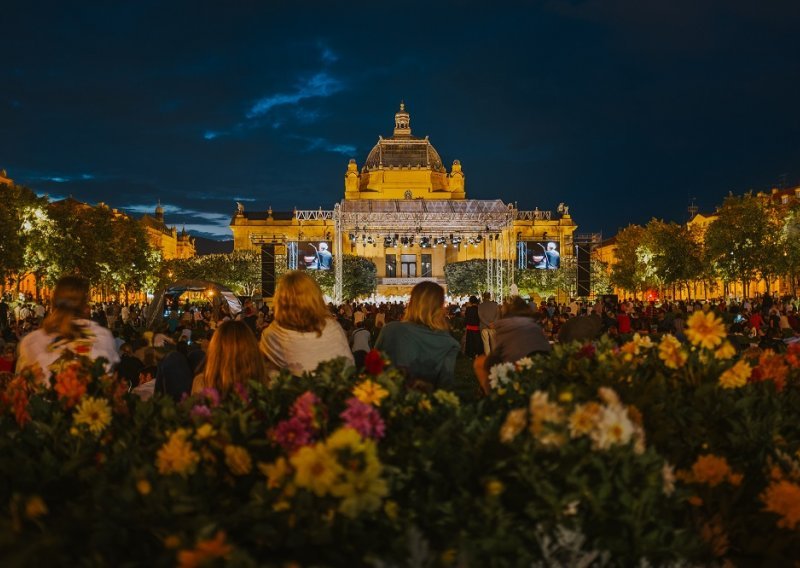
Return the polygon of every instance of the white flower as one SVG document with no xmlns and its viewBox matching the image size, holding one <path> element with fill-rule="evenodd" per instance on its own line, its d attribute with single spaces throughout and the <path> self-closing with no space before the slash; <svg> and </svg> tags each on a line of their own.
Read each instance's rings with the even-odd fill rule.
<svg viewBox="0 0 800 568">
<path fill-rule="evenodd" d="M 621 406 L 619 398 L 617 394 L 613 389 L 606 387 L 600 387 L 598 390 L 598 395 L 608 406 L 617 408 Z"/>
<path fill-rule="evenodd" d="M 614 445 L 626 444 L 630 441 L 634 431 L 634 427 L 627 415 L 627 411 L 620 406 L 607 406 L 601 411 L 601 415 L 596 428 L 591 435 L 595 449 L 605 450 Z"/>
<path fill-rule="evenodd" d="M 516 366 L 518 370 L 527 370 L 532 369 L 534 365 L 533 360 L 529 357 L 523 357 L 516 362 Z"/>
<path fill-rule="evenodd" d="M 515 367 L 513 363 L 499 363 L 491 368 L 489 375 L 490 386 L 494 389 L 500 388 L 501 386 L 509 383 L 510 381 L 509 373 L 515 371 Z"/>
</svg>

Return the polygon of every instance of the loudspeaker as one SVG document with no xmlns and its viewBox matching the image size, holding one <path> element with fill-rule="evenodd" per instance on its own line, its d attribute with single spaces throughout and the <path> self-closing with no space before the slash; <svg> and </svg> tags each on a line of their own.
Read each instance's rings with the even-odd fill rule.
<svg viewBox="0 0 800 568">
<path fill-rule="evenodd" d="M 261 292 L 262 298 L 268 298 L 274 296 L 276 284 L 275 261 L 275 244 L 261 244 L 261 277 L 262 281 Z"/>
</svg>

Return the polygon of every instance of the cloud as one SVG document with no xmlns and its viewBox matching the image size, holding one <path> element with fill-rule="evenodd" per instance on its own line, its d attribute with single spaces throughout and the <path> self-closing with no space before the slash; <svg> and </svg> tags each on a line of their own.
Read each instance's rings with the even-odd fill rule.
<svg viewBox="0 0 800 568">
<path fill-rule="evenodd" d="M 339 144 L 331 142 L 324 138 L 317 137 L 315 138 L 299 138 L 308 142 L 307 151 L 323 150 L 324 151 L 344 155 L 349 157 L 355 155 L 356 151 L 356 146 L 348 144 Z"/>
<path fill-rule="evenodd" d="M 58 183 L 67 183 L 82 180 L 91 180 L 95 179 L 95 175 L 83 173 L 85 174 L 79 174 L 73 175 L 69 174 L 41 174 L 27 178 L 36 181 L 42 181 Z"/>
<path fill-rule="evenodd" d="M 337 54 L 332 51 L 329 47 L 322 46 L 321 59 L 324 63 L 332 63 L 337 62 L 339 58 Z"/>
<path fill-rule="evenodd" d="M 317 73 L 299 85 L 293 93 L 278 93 L 261 98 L 254 104 L 246 115 L 249 120 L 265 115 L 276 106 L 297 104 L 306 99 L 322 97 L 328 97 L 344 89 L 343 82 L 323 71 Z"/>
</svg>

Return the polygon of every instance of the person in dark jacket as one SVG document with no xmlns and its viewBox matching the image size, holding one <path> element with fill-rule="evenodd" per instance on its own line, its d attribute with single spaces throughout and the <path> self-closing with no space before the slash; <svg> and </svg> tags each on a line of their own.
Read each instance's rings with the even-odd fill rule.
<svg viewBox="0 0 800 568">
<path fill-rule="evenodd" d="M 484 348 L 480 333 L 480 321 L 478 301 L 477 296 L 470 296 L 468 305 L 465 310 L 464 320 L 465 326 L 465 354 L 470 357 L 475 357 L 484 353 Z"/>
</svg>

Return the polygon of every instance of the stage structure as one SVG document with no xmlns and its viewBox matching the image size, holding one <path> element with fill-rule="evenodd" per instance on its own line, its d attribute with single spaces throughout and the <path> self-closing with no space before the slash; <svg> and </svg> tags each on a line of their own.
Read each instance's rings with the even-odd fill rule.
<svg viewBox="0 0 800 568">
<path fill-rule="evenodd" d="M 342 301 L 343 261 L 345 254 L 367 258 L 375 264 L 378 275 L 378 294 L 385 296 L 406 295 L 419 281 L 430 280 L 446 285 L 444 267 L 451 263 L 477 259 L 486 260 L 486 288 L 499 301 L 506 295 L 518 269 L 558 269 L 562 266 L 574 266 L 572 236 L 576 226 L 563 202 L 554 212 L 536 209 L 525 211 L 497 199 L 466 199 L 465 174 L 459 160 L 453 160 L 449 172 L 427 136 L 420 138 L 411 135 L 410 116 L 403 104 L 395 115 L 395 128 L 392 136 L 379 138 L 361 167 L 351 158 L 344 175 L 344 197 L 330 209 L 280 211 L 266 210 L 246 211 L 241 202 L 231 221 L 235 250 L 260 249 L 275 260 L 261 264 L 266 269 L 334 270 L 335 276 L 335 301 Z M 502 185 L 503 171 L 497 171 L 497 184 Z M 265 282 L 270 285 L 271 273 L 266 275 Z M 271 285 L 263 291 L 269 297 Z"/>
</svg>

